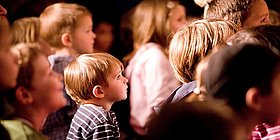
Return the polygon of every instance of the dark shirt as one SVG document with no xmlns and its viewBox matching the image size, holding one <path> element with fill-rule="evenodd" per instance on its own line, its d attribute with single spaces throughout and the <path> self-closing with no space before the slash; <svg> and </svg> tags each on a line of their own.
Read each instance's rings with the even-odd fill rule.
<svg viewBox="0 0 280 140">
<path fill-rule="evenodd" d="M 157 115 L 161 109 L 166 106 L 172 103 L 178 102 L 179 101 L 190 94 L 191 93 L 193 92 L 196 87 L 196 81 L 192 81 L 192 82 L 185 83 L 176 88 L 172 93 L 165 101 L 161 107 L 154 107 L 154 109 L 156 113 Z"/>
</svg>

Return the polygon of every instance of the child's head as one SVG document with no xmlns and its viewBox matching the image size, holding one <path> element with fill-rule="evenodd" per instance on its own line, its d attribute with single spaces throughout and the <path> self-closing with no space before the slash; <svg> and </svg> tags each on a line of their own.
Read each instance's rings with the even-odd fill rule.
<svg viewBox="0 0 280 140">
<path fill-rule="evenodd" d="M 86 7 L 76 4 L 61 3 L 57 3 L 49 6 L 42 12 L 39 18 L 40 20 L 40 33 L 43 39 L 47 41 L 51 46 L 55 48 L 55 50 L 59 50 L 65 47 L 71 49 L 72 53 L 74 54 L 89 53 L 93 52 L 93 47 L 95 35 L 92 31 L 92 25 L 93 27 L 92 19 L 92 15 Z"/>
<path fill-rule="evenodd" d="M 15 45 L 21 43 L 36 43 L 36 42 L 40 43 L 40 48 L 43 53 L 48 56 L 49 55 L 53 53 L 46 41 L 41 38 L 40 35 L 40 27 L 39 18 L 37 17 L 24 17 L 26 18 L 21 18 L 14 21 L 12 26 L 11 35 L 11 41 L 12 45 Z"/>
<path fill-rule="evenodd" d="M 26 18 L 21 18 L 14 21 L 12 27 L 11 34 L 11 43 L 13 44 L 24 43 L 30 43 L 37 42 L 39 39 L 39 33 L 40 35 L 39 28 L 40 24 L 39 23 L 39 18 L 37 17 L 24 17 Z"/>
<path fill-rule="evenodd" d="M 241 44 L 245 42 L 255 43 L 259 43 L 272 48 L 273 49 L 274 47 L 274 51 L 280 51 L 280 26 L 276 25 L 261 25 L 255 27 L 243 29 L 239 31 L 233 35 L 227 40 L 227 44 L 231 45 L 234 44 Z"/>
<path fill-rule="evenodd" d="M 51 69 L 50 65 L 46 56 L 40 52 L 38 44 L 28 43 L 21 43 L 13 46 L 12 51 L 19 59 L 20 71 L 17 80 L 17 84 L 16 88 L 15 93 L 11 94 L 12 95 L 7 95 L 10 101 L 15 109 L 16 116 L 28 116 L 30 112 L 24 112 L 32 109 L 41 113 L 43 112 L 47 114 L 53 112 L 66 105 L 66 101 L 63 96 L 62 89 L 63 91 L 63 86 L 61 82 L 62 76 L 58 74 Z"/>
<path fill-rule="evenodd" d="M 280 79 L 280 56 L 271 50 L 268 46 L 264 46 L 255 44 L 238 44 L 231 46 L 226 46 L 222 48 L 210 57 L 207 61 L 206 67 L 201 74 L 202 82 L 204 85 L 207 92 L 208 93 L 216 98 L 222 99 L 226 101 L 228 105 L 232 107 L 235 111 L 240 112 L 242 117 L 244 114 L 258 115 L 253 117 L 259 118 L 257 123 L 261 123 L 265 122 L 269 124 L 273 124 L 277 123 L 280 113 L 277 108 L 279 105 L 280 96 L 279 89 L 280 88 L 278 84 Z"/>
<path fill-rule="evenodd" d="M 202 7 L 204 7 L 204 18 L 207 19 L 222 19 L 232 21 L 238 25 L 242 27 L 250 27 L 264 24 L 268 24 L 270 23 L 269 16 L 269 11 L 266 2 L 263 0 L 195 0 L 196 3 Z"/>
<path fill-rule="evenodd" d="M 171 41 L 169 49 L 169 57 L 172 68 L 173 67 L 175 75 L 180 82 L 188 82 L 194 80 L 194 74 L 195 68 L 199 61 L 200 61 L 211 52 L 211 50 L 215 48 L 219 43 L 223 43 L 230 35 L 234 34 L 237 30 L 237 26 L 233 23 L 229 21 L 215 20 L 198 20 L 184 26 L 177 31 L 174 35 Z"/>
<path fill-rule="evenodd" d="M 122 64 L 118 59 L 107 53 L 94 53 L 92 54 L 83 54 L 74 60 L 65 68 L 64 73 L 64 77 L 65 87 L 68 95 L 70 95 L 72 99 L 76 102 L 80 104 L 89 103 L 93 102 L 99 99 L 106 99 L 103 101 L 112 102 L 126 99 L 127 95 L 126 96 L 127 84 L 128 80 L 124 77 L 122 75 L 124 68 Z M 103 103 L 107 104 L 106 102 Z"/>
<path fill-rule="evenodd" d="M 94 31 L 96 35 L 94 48 L 94 52 L 105 52 L 109 53 L 109 52 L 113 45 L 115 38 L 114 27 L 113 22 L 110 21 L 105 19 L 99 19 L 101 20 L 95 23 Z"/>
<path fill-rule="evenodd" d="M 180 26 L 184 25 L 187 21 L 186 13 L 186 9 L 185 9 L 184 5 L 180 4 L 178 1 L 174 0 L 170 0 L 167 4 L 167 8 L 169 9 L 168 17 L 168 21 L 170 25 L 169 24 L 170 30 L 173 34 L 174 33 L 180 28 Z"/>
</svg>

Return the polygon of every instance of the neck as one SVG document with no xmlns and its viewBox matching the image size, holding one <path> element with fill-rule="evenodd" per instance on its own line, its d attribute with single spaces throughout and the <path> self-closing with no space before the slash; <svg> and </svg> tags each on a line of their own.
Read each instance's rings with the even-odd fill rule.
<svg viewBox="0 0 280 140">
<path fill-rule="evenodd" d="M 17 111 L 17 115 L 16 116 L 28 125 L 33 128 L 39 132 L 41 131 L 44 123 L 46 119 L 46 118 L 48 115 L 49 114 L 38 111 L 23 111 L 21 112 Z"/>
<path fill-rule="evenodd" d="M 251 132 L 254 130 L 255 126 L 261 123 L 258 118 L 258 115 L 252 112 L 238 112 L 240 113 L 236 115 L 240 116 L 241 125 L 242 124 L 243 124 L 246 130 L 246 133 L 249 138 L 251 136 Z"/>
<path fill-rule="evenodd" d="M 94 104 L 94 105 L 103 107 L 105 110 L 109 111 L 111 108 L 113 103 L 107 103 L 106 101 L 102 100 L 98 99 L 100 100 L 93 100 L 95 99 L 88 101 L 84 102 L 84 104 Z"/>
<path fill-rule="evenodd" d="M 73 56 L 76 55 L 75 51 L 71 49 L 65 47 L 61 49 L 55 50 L 55 54 L 62 55 L 69 55 Z"/>
</svg>

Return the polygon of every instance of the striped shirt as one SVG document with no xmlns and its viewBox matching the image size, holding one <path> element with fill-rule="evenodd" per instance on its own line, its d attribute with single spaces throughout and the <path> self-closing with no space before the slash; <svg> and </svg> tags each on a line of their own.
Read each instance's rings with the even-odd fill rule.
<svg viewBox="0 0 280 140">
<path fill-rule="evenodd" d="M 85 105 L 80 105 L 80 106 L 73 118 L 72 121 L 67 137 L 67 140 L 75 140 L 88 139 L 111 140 L 119 139 L 120 137 L 119 129 L 117 120 L 116 119 L 115 113 L 111 111 L 107 111 L 101 107 L 91 104 L 83 104 Z"/>
<path fill-rule="evenodd" d="M 272 127 L 267 124 L 263 123 L 265 124 L 263 124 L 256 126 L 255 130 L 252 133 L 252 140 L 279 140 L 280 138 L 280 125 L 279 125 Z"/>
</svg>

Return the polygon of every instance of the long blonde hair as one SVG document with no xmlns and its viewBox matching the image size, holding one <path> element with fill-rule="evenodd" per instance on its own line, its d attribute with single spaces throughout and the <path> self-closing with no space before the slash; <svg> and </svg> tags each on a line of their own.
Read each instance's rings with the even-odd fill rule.
<svg viewBox="0 0 280 140">
<path fill-rule="evenodd" d="M 142 0 L 135 8 L 135 10 L 133 14 L 132 20 L 133 44 L 133 51 L 124 58 L 124 62 L 126 62 L 130 60 L 141 46 L 143 44 L 150 42 L 154 42 L 162 46 L 163 51 L 164 50 L 169 47 L 168 46 L 168 36 L 170 32 L 170 26 L 168 22 L 168 15 L 171 9 L 168 8 L 167 5 L 169 1 L 167 0 Z"/>
</svg>

